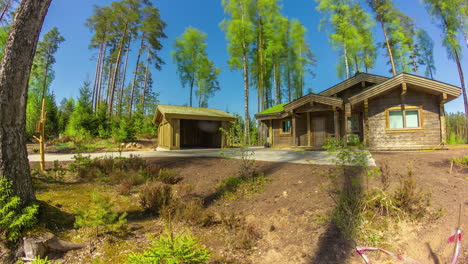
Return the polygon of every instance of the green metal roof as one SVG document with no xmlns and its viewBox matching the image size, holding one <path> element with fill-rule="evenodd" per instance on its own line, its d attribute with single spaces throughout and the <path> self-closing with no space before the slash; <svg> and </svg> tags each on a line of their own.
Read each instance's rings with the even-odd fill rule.
<svg viewBox="0 0 468 264">
<path fill-rule="evenodd" d="M 283 111 L 284 110 L 284 106 L 289 103 L 284 103 L 280 104 L 273 106 L 272 107 L 261 112 L 257 113 L 257 115 L 264 114 L 270 114 L 279 113 Z"/>
<path fill-rule="evenodd" d="M 163 114 L 175 114 L 182 115 L 201 116 L 218 117 L 227 118 L 231 118 L 236 119 L 236 117 L 225 112 L 217 109 L 204 108 L 194 107 L 181 106 L 169 105 L 158 105 L 157 107 L 157 111 L 159 111 Z"/>
</svg>

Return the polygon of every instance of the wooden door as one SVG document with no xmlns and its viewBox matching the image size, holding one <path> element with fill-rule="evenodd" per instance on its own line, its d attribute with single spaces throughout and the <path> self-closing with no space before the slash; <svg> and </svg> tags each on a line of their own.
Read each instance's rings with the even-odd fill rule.
<svg viewBox="0 0 468 264">
<path fill-rule="evenodd" d="M 324 117 L 314 117 L 312 118 L 312 122 L 313 140 L 314 146 L 319 147 L 320 147 L 325 144 L 326 134 L 326 118 Z"/>
</svg>

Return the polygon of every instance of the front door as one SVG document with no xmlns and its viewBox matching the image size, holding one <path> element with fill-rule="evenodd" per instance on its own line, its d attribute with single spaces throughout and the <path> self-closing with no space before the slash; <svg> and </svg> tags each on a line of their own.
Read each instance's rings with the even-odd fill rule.
<svg viewBox="0 0 468 264">
<path fill-rule="evenodd" d="M 314 117 L 312 118 L 312 122 L 313 140 L 314 146 L 319 147 L 323 146 L 325 144 L 326 134 L 326 118 L 324 117 Z"/>
</svg>

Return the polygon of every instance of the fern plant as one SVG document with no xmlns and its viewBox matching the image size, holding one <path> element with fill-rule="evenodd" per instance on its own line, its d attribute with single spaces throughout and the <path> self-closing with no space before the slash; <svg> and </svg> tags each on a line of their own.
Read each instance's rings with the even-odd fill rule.
<svg viewBox="0 0 468 264">
<path fill-rule="evenodd" d="M 166 231 L 157 238 L 151 238 L 153 242 L 151 246 L 144 252 L 140 254 L 133 253 L 129 255 L 126 264 L 151 264 L 156 263 L 179 264 L 203 264 L 208 263 L 210 253 L 198 240 L 189 233 L 183 234 L 178 234 L 174 235 L 170 230 L 166 229 Z"/>
<path fill-rule="evenodd" d="M 103 227 L 112 229 L 121 228 L 126 222 L 126 212 L 120 215 L 116 212 L 112 211 L 112 204 L 103 196 L 97 192 L 93 192 L 90 206 L 88 206 L 85 210 L 76 208 L 77 214 L 74 226 L 77 227 L 96 227 L 96 235 L 99 234 L 99 227 Z"/>
<path fill-rule="evenodd" d="M 12 241 L 14 241 L 18 239 L 24 231 L 32 227 L 36 224 L 39 207 L 36 203 L 22 208 L 21 199 L 17 196 L 13 196 L 12 186 L 12 182 L 4 178 L 0 178 L 0 232 L 3 238 Z"/>
</svg>

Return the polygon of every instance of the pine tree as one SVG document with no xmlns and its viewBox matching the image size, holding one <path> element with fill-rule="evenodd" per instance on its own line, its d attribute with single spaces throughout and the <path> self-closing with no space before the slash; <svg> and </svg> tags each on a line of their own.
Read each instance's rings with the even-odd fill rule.
<svg viewBox="0 0 468 264">
<path fill-rule="evenodd" d="M 433 42 L 431 38 L 425 30 L 421 29 L 420 29 L 416 31 L 417 44 L 419 48 L 421 55 L 421 61 L 422 59 L 421 65 L 425 65 L 426 70 L 425 71 L 425 76 L 434 79 L 434 75 L 436 70 L 433 54 L 434 43 Z"/>
</svg>

